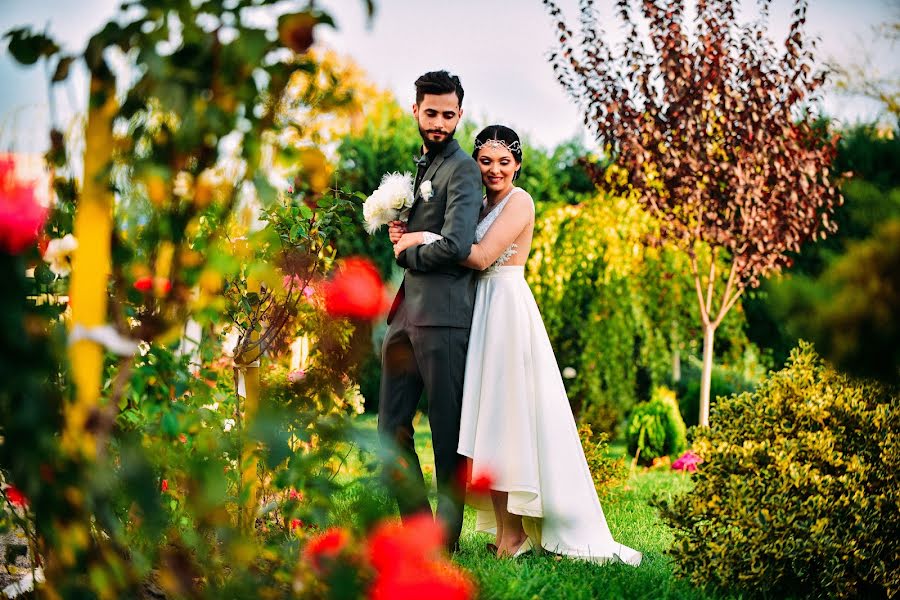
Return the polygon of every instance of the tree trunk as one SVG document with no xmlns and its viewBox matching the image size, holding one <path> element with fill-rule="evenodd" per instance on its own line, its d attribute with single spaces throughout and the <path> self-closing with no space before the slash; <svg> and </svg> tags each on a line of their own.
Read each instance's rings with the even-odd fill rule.
<svg viewBox="0 0 900 600">
<path fill-rule="evenodd" d="M 681 380 L 681 369 L 680 348 L 681 342 L 678 333 L 677 321 L 673 321 L 672 332 L 673 339 L 672 366 L 672 378 L 673 384 L 677 385 Z"/>
<path fill-rule="evenodd" d="M 714 337 L 716 326 L 712 324 L 704 325 L 703 362 L 703 366 L 701 379 L 699 425 L 703 427 L 708 427 L 709 423 L 710 397 L 711 377 L 713 362 L 713 355 Z"/>
</svg>

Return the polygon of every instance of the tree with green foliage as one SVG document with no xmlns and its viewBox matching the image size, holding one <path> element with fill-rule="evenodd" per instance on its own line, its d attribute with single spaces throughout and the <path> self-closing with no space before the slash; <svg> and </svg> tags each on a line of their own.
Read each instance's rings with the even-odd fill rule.
<svg viewBox="0 0 900 600">
<path fill-rule="evenodd" d="M 691 341 L 696 338 L 692 325 L 697 319 L 686 257 L 667 248 L 648 245 L 645 241 L 657 232 L 656 222 L 629 197 L 607 191 L 577 205 L 563 203 L 545 207 L 537 218 L 532 253 L 528 261 L 527 277 L 541 311 L 561 370 L 571 375 L 566 381 L 569 398 L 579 419 L 602 431 L 615 432 L 635 402 L 648 398 L 653 385 L 672 384 L 673 361 L 692 352 Z M 721 347 L 735 359 L 742 354 L 747 341 L 742 331 L 741 313 L 738 309 L 724 322 L 722 338 L 729 342 Z M 616 187 L 611 178 L 606 187 Z M 606 174 L 621 173 L 613 168 Z"/>
<path fill-rule="evenodd" d="M 823 81 L 804 31 L 807 1 L 796 0 L 783 50 L 779 51 L 765 33 L 770 1 L 760 2 L 762 17 L 749 25 L 735 22 L 735 0 L 711 0 L 699 3 L 693 24 L 687 25 L 684 0 L 641 3 L 639 12 L 648 29 L 651 48 L 646 48 L 631 0 L 618 0 L 615 5 L 627 32 L 621 56 L 605 40 L 592 1 L 581 2 L 580 37 L 572 33 L 555 1 L 544 0 L 557 28 L 560 47 L 550 58 L 559 83 L 583 109 L 585 123 L 627 174 L 638 204 L 658 218 L 661 239 L 681 249 L 688 257 L 702 324 L 703 344 L 703 375 L 700 397 L 700 425 L 708 425 L 715 331 L 746 290 L 758 286 L 762 278 L 792 263 L 790 255 L 805 243 L 835 230 L 831 216 L 841 199 L 829 171 L 838 138 L 825 131 L 805 107 Z M 719 271 L 720 260 L 725 262 L 726 272 Z"/>
</svg>

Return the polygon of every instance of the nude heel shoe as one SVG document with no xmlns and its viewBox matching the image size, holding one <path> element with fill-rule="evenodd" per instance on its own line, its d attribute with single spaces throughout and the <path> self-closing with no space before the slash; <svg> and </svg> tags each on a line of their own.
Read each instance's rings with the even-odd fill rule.
<svg viewBox="0 0 900 600">
<path fill-rule="evenodd" d="M 517 558 L 525 554 L 530 551 L 534 548 L 532 541 L 530 537 L 526 537 L 525 541 L 521 545 L 513 555 L 512 558 Z"/>
</svg>

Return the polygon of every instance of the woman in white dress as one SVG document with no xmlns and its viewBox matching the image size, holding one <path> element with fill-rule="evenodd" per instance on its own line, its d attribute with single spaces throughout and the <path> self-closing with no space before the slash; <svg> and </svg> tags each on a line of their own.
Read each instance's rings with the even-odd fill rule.
<svg viewBox="0 0 900 600">
<path fill-rule="evenodd" d="M 458 452 L 472 460 L 472 475 L 488 474 L 492 481 L 490 503 L 476 496 L 467 500 L 477 508 L 476 530 L 496 534 L 497 556 L 516 556 L 536 546 L 558 554 L 600 562 L 617 560 L 637 566 L 642 554 L 615 542 L 610 533 L 588 468 L 562 379 L 540 314 L 523 272 L 531 246 L 534 226 L 534 204 L 530 194 L 514 185 L 522 162 L 521 142 L 513 129 L 493 124 L 477 134 L 473 156 L 480 167 L 486 194 L 473 248 L 464 265 L 483 272 L 478 280 L 465 373 L 460 436 Z M 413 245 L 433 242 L 441 236 L 430 232 L 404 233 L 395 244 L 395 254 Z"/>
</svg>

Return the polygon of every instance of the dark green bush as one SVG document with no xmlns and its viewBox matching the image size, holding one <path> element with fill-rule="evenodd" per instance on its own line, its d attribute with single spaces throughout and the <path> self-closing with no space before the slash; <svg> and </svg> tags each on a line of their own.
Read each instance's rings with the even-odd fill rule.
<svg viewBox="0 0 900 600">
<path fill-rule="evenodd" d="M 687 448 L 686 427 L 679 411 L 674 392 L 666 387 L 656 387 L 653 392 L 651 400 L 636 407 L 631 414 L 626 431 L 626 439 L 629 453 L 635 456 L 640 463 L 649 464 L 656 458 L 682 452 Z"/>
<path fill-rule="evenodd" d="M 900 591 L 900 395 L 897 390 L 847 377 L 826 366 L 806 342 L 793 351 L 785 369 L 771 375 L 755 391 L 720 399 L 714 406 L 708 428 L 697 430 L 692 448 L 705 460 L 694 477 L 693 491 L 659 503 L 664 519 L 674 527 L 675 539 L 671 549 L 677 571 L 697 584 L 741 591 L 752 596 L 779 597 L 896 597 Z"/>
</svg>

